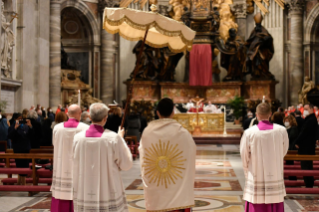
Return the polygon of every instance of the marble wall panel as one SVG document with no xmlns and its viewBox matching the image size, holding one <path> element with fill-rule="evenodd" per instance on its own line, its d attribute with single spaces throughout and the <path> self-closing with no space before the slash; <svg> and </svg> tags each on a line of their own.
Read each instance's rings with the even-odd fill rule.
<svg viewBox="0 0 319 212">
<path fill-rule="evenodd" d="M 50 27 L 48 23 L 50 22 L 50 18 L 48 15 L 50 11 L 50 2 L 46 1 L 39 1 L 38 4 L 38 14 L 39 12 L 38 18 L 39 22 L 37 39 L 38 45 L 37 47 L 38 51 L 38 77 L 37 98 L 37 102 L 44 106 L 48 106 L 49 102 L 49 68 L 50 64 L 49 60 L 50 42 L 50 36 L 49 31 Z"/>
<path fill-rule="evenodd" d="M 129 41 L 124 39 L 125 38 L 120 37 L 120 53 L 120 73 L 119 78 L 120 83 L 119 84 L 120 96 L 120 100 L 122 100 L 126 99 L 126 85 L 122 83 L 128 79 L 129 79 L 130 74 L 133 70 L 135 66 L 136 58 L 136 57 L 132 52 L 133 49 L 136 44 L 136 42 Z"/>
</svg>

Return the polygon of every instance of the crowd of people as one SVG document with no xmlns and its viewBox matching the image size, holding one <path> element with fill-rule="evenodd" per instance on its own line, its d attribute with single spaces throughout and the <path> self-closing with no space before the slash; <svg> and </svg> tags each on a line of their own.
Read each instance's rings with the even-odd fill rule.
<svg viewBox="0 0 319 212">
<path fill-rule="evenodd" d="M 129 170 L 132 166 L 132 154 L 124 139 L 125 129 L 120 128 L 123 117 L 121 107 L 115 107 L 110 110 L 104 103 L 93 103 L 89 110 L 80 108 L 77 104 L 63 108 L 59 106 L 55 114 L 49 107 L 46 111 L 38 105 L 14 114 L 9 121 L 5 115 L 1 113 L 0 128 L 0 140 L 8 140 L 8 146 L 13 148 L 14 153 L 28 153 L 31 148 L 37 148 L 45 144 L 54 146 L 54 157 L 52 183 L 52 198 L 51 211 L 99 211 L 114 208 L 118 211 L 128 211 L 120 170 Z M 243 197 L 246 202 L 246 211 L 283 211 L 283 201 L 285 194 L 285 189 L 283 179 L 283 158 L 289 150 L 298 150 L 298 154 L 305 155 L 315 155 L 316 148 L 319 138 L 319 127 L 318 108 L 310 104 L 298 105 L 297 109 L 290 107 L 286 110 L 280 108 L 272 115 L 270 105 L 262 103 L 257 106 L 256 114 L 250 109 L 247 114 L 247 118 L 243 123 L 245 130 L 240 142 L 240 150 L 246 181 Z M 141 168 L 141 176 L 143 180 L 146 209 L 150 211 L 169 211 L 177 209 L 188 212 L 194 205 L 194 193 L 193 184 L 195 177 L 196 146 L 192 137 L 178 122 L 173 119 L 175 105 L 171 99 L 165 98 L 158 103 L 155 111 L 159 120 L 152 121 L 140 134 L 143 123 L 136 113 L 126 120 L 126 126 L 134 126 L 125 132 L 135 134 L 141 135 L 139 148 Z M 313 170 L 313 161 L 301 161 L 301 170 Z M 29 166 L 29 159 L 16 159 L 16 166 L 23 168 Z M 304 180 L 306 188 L 312 188 L 314 184 L 314 177 L 306 176 Z M 26 175 L 18 175 L 18 185 L 26 185 Z M 290 176 L 289 180 L 297 180 L 295 176 Z M 294 161 L 286 161 L 286 164 L 294 164 Z M 50 136 L 51 142 L 46 141 Z M 186 195 L 176 195 L 182 193 Z"/>
<path fill-rule="evenodd" d="M 66 211 L 70 212 L 77 211 L 128 211 L 124 188 L 121 178 L 120 170 L 129 170 L 132 166 L 132 155 L 124 139 L 124 129 L 118 128 L 116 133 L 111 130 L 103 130 L 109 118 L 109 108 L 101 103 L 95 103 L 90 106 L 89 115 L 91 126 L 79 121 L 88 114 L 82 111 L 78 105 L 71 105 L 68 111 L 68 120 L 62 123 L 56 124 L 53 130 L 54 162 L 52 182 L 52 195 L 51 212 Z M 174 105 L 172 100 L 166 98 L 160 101 L 156 109 L 156 113 L 159 119 L 150 123 L 145 129 L 141 138 L 139 149 L 141 161 L 141 175 L 143 179 L 146 207 L 147 211 L 171 211 L 177 209 L 188 211 L 194 206 L 194 194 L 193 185 L 195 177 L 195 167 L 196 145 L 188 131 L 172 118 L 174 114 Z M 115 108 L 115 115 L 121 114 L 119 110 Z M 154 173 L 157 177 L 154 182 Z M 158 164 L 153 164 L 154 159 Z M 115 123 L 121 123 L 118 119 Z M 182 193 L 187 195 L 175 195 Z"/>
<path fill-rule="evenodd" d="M 289 141 L 289 150 L 298 150 L 298 154 L 307 155 L 315 155 L 316 147 L 319 143 L 319 120 L 318 107 L 311 104 L 304 105 L 300 104 L 297 107 L 291 106 L 286 109 L 280 107 L 277 111 L 273 113 L 269 119 L 270 123 L 277 124 L 285 127 L 288 135 Z M 249 110 L 247 114 L 247 118 L 243 122 L 243 126 L 244 130 L 246 130 L 254 125 L 258 125 L 258 119 L 254 115 L 254 111 Z M 306 170 L 313 170 L 313 161 L 301 161 L 301 169 Z M 314 177 L 304 177 L 304 181 L 307 188 L 312 188 L 314 184 Z M 287 165 L 293 165 L 295 161 L 286 161 Z M 296 180 L 296 177 L 290 177 L 290 179 Z"/>
</svg>

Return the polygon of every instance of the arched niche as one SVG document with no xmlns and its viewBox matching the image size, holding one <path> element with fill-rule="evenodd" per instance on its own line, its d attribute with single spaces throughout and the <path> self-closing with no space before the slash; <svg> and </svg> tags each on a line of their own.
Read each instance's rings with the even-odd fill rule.
<svg viewBox="0 0 319 212">
<path fill-rule="evenodd" d="M 100 32 L 96 18 L 84 2 L 64 1 L 61 6 L 61 41 L 65 51 L 68 53 L 70 60 L 71 64 L 81 71 L 82 77 L 82 81 L 88 84 L 94 88 L 98 88 L 98 85 L 94 85 L 95 72 L 99 73 L 99 63 L 98 65 L 99 58 L 100 36 Z M 96 95 L 97 89 L 94 89 Z"/>
<path fill-rule="evenodd" d="M 309 76 L 318 86 L 319 84 L 319 4 L 316 4 L 309 14 L 306 20 L 304 30 L 304 57 L 305 65 L 304 70 L 305 76 Z"/>
</svg>

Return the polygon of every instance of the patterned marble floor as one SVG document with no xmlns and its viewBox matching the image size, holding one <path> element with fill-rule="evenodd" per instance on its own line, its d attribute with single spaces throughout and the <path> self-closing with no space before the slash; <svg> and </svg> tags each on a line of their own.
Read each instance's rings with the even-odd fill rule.
<svg viewBox="0 0 319 212">
<path fill-rule="evenodd" d="M 196 170 L 196 177 L 194 185 L 195 199 L 195 206 L 194 211 L 217 212 L 244 212 L 244 203 L 242 200 L 242 189 L 244 186 L 244 176 L 241 164 L 238 145 L 197 145 Z M 19 192 L 0 192 L 0 212 L 26 211 L 31 212 L 46 212 L 50 211 L 51 197 L 51 193 L 40 193 L 32 197 L 28 197 L 27 193 Z M 145 203 L 143 193 L 143 189 L 140 174 L 139 160 L 136 160 L 132 169 L 122 173 L 122 177 L 126 190 L 129 212 L 140 212 L 145 211 Z M 319 195 L 306 196 L 304 195 L 294 195 L 285 197 L 285 212 L 319 212 Z M 0 175 L 0 178 L 5 178 L 5 175 Z"/>
</svg>

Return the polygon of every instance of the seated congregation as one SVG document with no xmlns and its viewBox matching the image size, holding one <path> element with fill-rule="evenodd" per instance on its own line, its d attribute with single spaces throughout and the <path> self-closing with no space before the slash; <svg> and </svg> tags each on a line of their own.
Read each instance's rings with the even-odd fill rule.
<svg viewBox="0 0 319 212">
<path fill-rule="evenodd" d="M 1 180 L 0 191 L 20 191 L 27 192 L 31 195 L 41 192 L 52 192 L 51 211 L 128 211 L 128 207 L 121 172 L 132 168 L 134 159 L 139 157 L 145 200 L 146 211 L 189 211 L 195 207 L 194 192 L 196 149 L 196 145 L 191 134 L 173 119 L 175 105 L 171 99 L 165 98 L 157 104 L 156 113 L 159 119 L 150 122 L 138 137 L 133 135 L 125 135 L 128 131 L 120 127 L 122 119 L 116 120 L 121 115 L 121 111 L 116 108 L 110 116 L 110 110 L 105 104 L 99 103 L 92 104 L 89 109 L 84 111 L 77 105 L 72 105 L 67 108 L 67 113 L 62 107 L 56 115 L 49 110 L 55 117 L 52 133 L 52 145 L 43 146 L 44 135 L 41 139 L 36 140 L 38 134 L 37 127 L 44 133 L 43 126 L 49 116 L 42 121 L 37 119 L 41 114 L 34 109 L 26 110 L 21 114 L 16 115 L 14 121 L 7 121 L 4 114 L 1 120 L 2 126 L 7 126 L 7 140 L 1 141 L 4 150 L 0 156 L 0 174 L 8 174 L 7 178 Z M 256 118 L 252 111 L 248 113 L 248 119 L 243 123 L 249 122 L 248 127 L 244 132 L 241 139 L 240 150 L 245 177 L 245 184 L 243 198 L 246 202 L 245 211 L 284 211 L 284 197 L 288 194 L 317 194 L 319 191 L 317 179 L 319 175 L 316 143 L 318 139 L 318 126 L 316 114 L 316 110 L 313 105 L 305 105 L 292 112 L 285 114 L 280 110 L 272 115 L 270 106 L 266 103 L 262 103 L 256 107 Z M 107 123 L 110 118 L 114 124 Z M 17 178 L 12 177 L 17 174 Z"/>
</svg>

